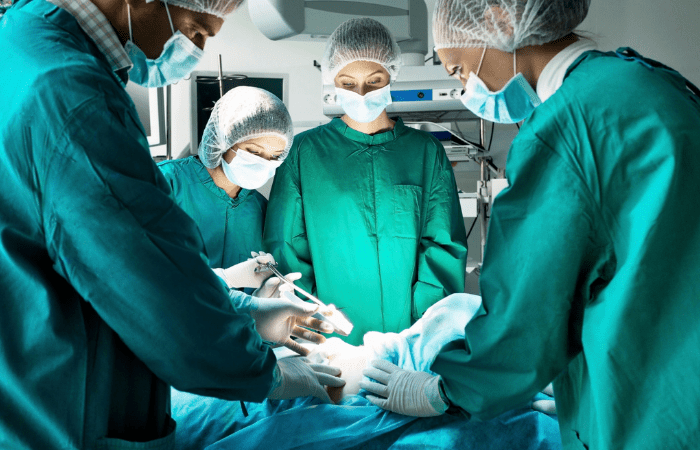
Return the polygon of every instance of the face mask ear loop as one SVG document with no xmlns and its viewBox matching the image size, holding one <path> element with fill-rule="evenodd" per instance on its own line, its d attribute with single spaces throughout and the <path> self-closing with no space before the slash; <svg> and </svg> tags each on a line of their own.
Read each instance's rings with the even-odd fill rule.
<svg viewBox="0 0 700 450">
<path fill-rule="evenodd" d="M 175 34 L 175 32 L 173 24 L 169 10 L 168 3 L 167 1 L 163 1 L 164 5 L 165 3 L 166 10 L 173 35 Z"/>
<path fill-rule="evenodd" d="M 221 159 L 222 163 L 230 164 L 232 163 L 227 163 L 224 157 L 227 152 L 228 154 L 228 150 L 222 154 L 222 158 Z M 234 157 L 234 158 L 238 156 L 237 153 L 237 151 L 232 147 L 230 147 L 229 150 L 233 152 L 235 156 Z"/>
<path fill-rule="evenodd" d="M 516 66 L 516 54 L 517 50 L 514 50 L 514 60 L 513 64 L 514 72 L 514 76 L 517 75 Z"/>
<path fill-rule="evenodd" d="M 479 73 L 482 65 L 487 48 L 485 46 L 483 51 L 482 56 L 480 60 L 480 62 L 476 73 L 477 77 Z"/>
<path fill-rule="evenodd" d="M 130 39 L 129 39 L 133 44 L 132 26 L 130 12 L 130 5 L 131 4 L 127 3 L 127 11 L 128 17 L 129 31 Z"/>
</svg>

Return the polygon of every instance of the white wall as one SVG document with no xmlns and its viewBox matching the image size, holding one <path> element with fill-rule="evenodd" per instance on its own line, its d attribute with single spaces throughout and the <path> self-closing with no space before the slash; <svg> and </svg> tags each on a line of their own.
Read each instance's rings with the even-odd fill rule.
<svg viewBox="0 0 700 450">
<path fill-rule="evenodd" d="M 615 50 L 619 47 L 630 46 L 645 56 L 659 61 L 677 70 L 696 85 L 700 85 L 700 0 L 671 0 L 667 1 L 647 0 L 593 0 L 588 16 L 579 28 L 585 31 L 589 31 L 601 50 Z"/>
</svg>

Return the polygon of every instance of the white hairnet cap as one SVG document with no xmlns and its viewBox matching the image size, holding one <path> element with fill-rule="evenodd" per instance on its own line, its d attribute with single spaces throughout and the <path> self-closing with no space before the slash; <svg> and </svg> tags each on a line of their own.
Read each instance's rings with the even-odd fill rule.
<svg viewBox="0 0 700 450">
<path fill-rule="evenodd" d="M 293 142 L 293 127 L 291 118 L 283 102 L 277 97 L 268 91 L 254 87 L 240 86 L 227 92 L 215 105 L 205 128 L 199 148 L 198 154 L 203 164 L 210 169 L 220 166 L 223 155 L 236 144 L 254 138 L 266 136 L 276 136 L 282 138 L 286 144 L 279 160 L 285 159 Z"/>
<path fill-rule="evenodd" d="M 400 49 L 387 28 L 379 22 L 370 18 L 355 18 L 342 23 L 329 38 L 321 64 L 323 84 L 334 84 L 334 79 L 342 68 L 355 61 L 368 61 L 375 62 L 383 66 L 389 73 L 393 82 L 396 78 L 402 64 Z"/>
<path fill-rule="evenodd" d="M 222 18 L 231 13 L 239 7 L 244 0 L 160 0 L 169 5 L 173 5 L 192 10 L 197 12 L 206 13 Z M 145 0 L 149 3 L 155 0 Z"/>
<path fill-rule="evenodd" d="M 508 52 L 530 45 L 541 45 L 563 37 L 572 32 L 586 17 L 591 0 L 437 0 L 433 17 L 433 30 L 435 49 L 448 48 L 486 47 Z"/>
</svg>

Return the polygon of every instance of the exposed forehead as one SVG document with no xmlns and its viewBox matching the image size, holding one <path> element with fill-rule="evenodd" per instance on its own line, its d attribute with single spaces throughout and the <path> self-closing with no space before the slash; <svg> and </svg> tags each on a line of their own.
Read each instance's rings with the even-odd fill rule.
<svg viewBox="0 0 700 450">
<path fill-rule="evenodd" d="M 469 47 L 471 48 L 444 48 L 437 50 L 438 55 L 443 65 L 447 67 L 455 65 L 458 65 L 478 63 L 484 50 L 483 48 Z"/>
<path fill-rule="evenodd" d="M 375 62 L 361 60 L 359 61 L 355 61 L 347 65 L 340 70 L 337 76 L 349 76 L 353 78 L 365 77 L 373 74 L 379 72 L 389 76 L 388 71 L 380 64 Z"/>
</svg>

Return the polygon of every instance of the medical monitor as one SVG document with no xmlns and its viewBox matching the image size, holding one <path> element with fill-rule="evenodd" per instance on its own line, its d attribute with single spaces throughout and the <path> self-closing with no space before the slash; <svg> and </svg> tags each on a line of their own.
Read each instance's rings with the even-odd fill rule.
<svg viewBox="0 0 700 450">
<path fill-rule="evenodd" d="M 164 88 L 146 88 L 132 82 L 128 82 L 126 86 L 126 90 L 134 103 L 140 120 L 145 130 L 149 145 L 153 154 L 156 147 L 164 146 L 166 142 L 166 124 L 165 101 Z"/>
</svg>

